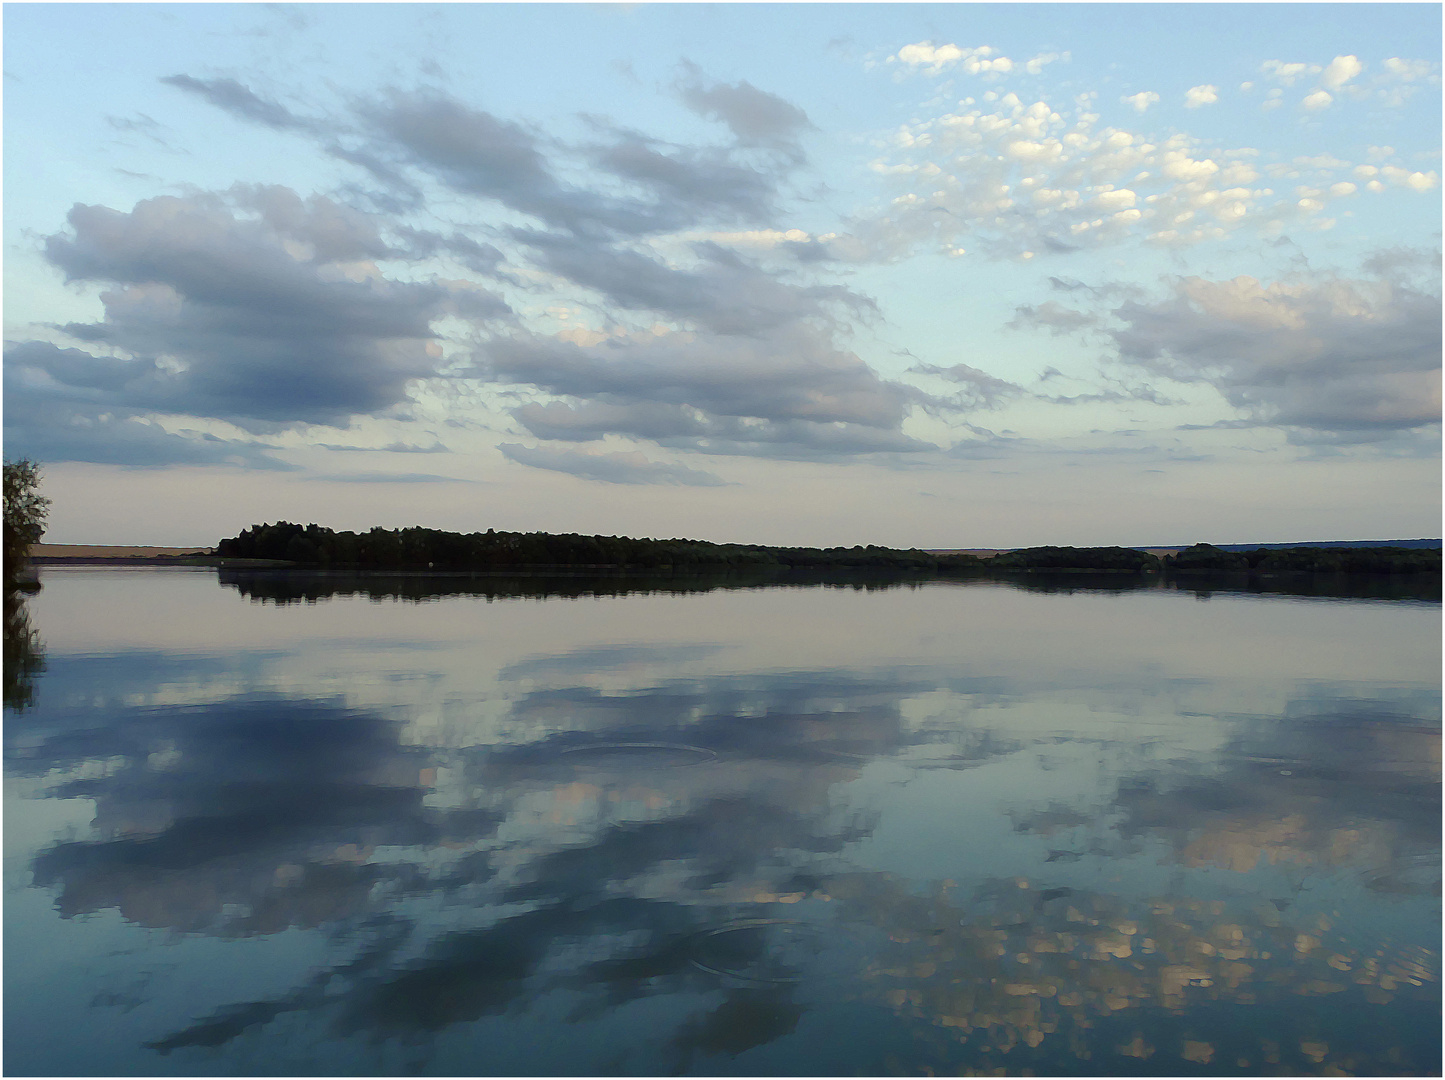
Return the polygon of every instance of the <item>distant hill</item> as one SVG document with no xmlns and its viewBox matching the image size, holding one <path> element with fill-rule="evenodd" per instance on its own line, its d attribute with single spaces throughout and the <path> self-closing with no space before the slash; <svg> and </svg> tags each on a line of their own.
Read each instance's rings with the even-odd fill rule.
<svg viewBox="0 0 1445 1080">
<path fill-rule="evenodd" d="M 1360 548 L 1389 547 L 1419 549 L 1442 549 L 1442 539 L 1432 539 L 1348 541 L 1333 541 L 1286 543 L 1240 544 L 1221 544 L 1213 546 L 1225 551 L 1239 552 L 1263 549 L 1318 548 Z"/>
</svg>

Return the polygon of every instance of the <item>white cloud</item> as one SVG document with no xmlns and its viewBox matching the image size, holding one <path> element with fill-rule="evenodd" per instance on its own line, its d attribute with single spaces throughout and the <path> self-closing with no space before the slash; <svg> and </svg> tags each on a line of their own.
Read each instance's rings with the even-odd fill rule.
<svg viewBox="0 0 1445 1080">
<path fill-rule="evenodd" d="M 1318 111 L 1328 107 L 1333 101 L 1333 97 L 1327 92 L 1323 90 L 1318 90 L 1302 99 L 1301 107 L 1309 111 Z"/>
<path fill-rule="evenodd" d="M 1406 187 L 1418 192 L 1428 191 L 1439 185 L 1439 175 L 1432 171 L 1427 173 L 1405 169 L 1400 167 L 1387 165 L 1380 169 L 1380 174 L 1396 186 Z"/>
<path fill-rule="evenodd" d="M 1094 202 L 1102 210 L 1122 210 L 1133 208 L 1137 200 L 1137 196 L 1135 192 L 1129 189 L 1114 189 L 1101 192 L 1095 197 Z"/>
<path fill-rule="evenodd" d="M 1161 99 L 1159 94 L 1151 91 L 1144 91 L 1139 93 L 1121 98 L 1121 102 L 1132 106 L 1137 112 L 1142 114 L 1152 105 L 1158 103 Z"/>
<path fill-rule="evenodd" d="M 1070 61 L 1071 55 L 1069 51 L 1041 54 L 1031 59 L 1024 64 L 1024 69 L 1028 74 L 1035 75 L 1039 74 L 1045 65 L 1059 61 Z"/>
<path fill-rule="evenodd" d="M 1404 82 L 1422 81 L 1430 78 L 1436 66 L 1432 63 L 1424 60 L 1408 60 L 1396 57 L 1385 59 L 1382 66 L 1389 76 Z"/>
<path fill-rule="evenodd" d="M 1325 87 L 1331 89 L 1337 89 L 1357 76 L 1363 71 L 1363 66 L 1355 55 L 1345 55 L 1335 57 L 1325 68 L 1320 77 L 1320 83 Z"/>
<path fill-rule="evenodd" d="M 1285 86 L 1293 86 L 1295 82 L 1307 74 L 1320 71 L 1319 67 L 1300 62 L 1292 62 L 1288 63 L 1275 60 L 1270 60 L 1262 64 L 1260 69 L 1264 74 Z"/>
<path fill-rule="evenodd" d="M 1218 87 L 1208 84 L 1192 87 L 1185 93 L 1185 108 L 1197 108 L 1216 103 L 1218 99 Z"/>
<path fill-rule="evenodd" d="M 1218 239 L 1239 228 L 1256 227 L 1273 236 L 1292 222 L 1315 230 L 1331 225 L 1330 202 L 1358 193 L 1350 184 L 1375 178 L 1352 173 L 1353 163 L 1327 153 L 1288 161 L 1264 161 L 1258 148 L 1216 149 L 1182 132 L 1154 142 L 1144 133 L 1102 124 L 1092 98 L 1079 99 L 1074 109 L 992 92 L 935 118 L 905 124 L 894 140 L 892 154 L 874 163 L 875 174 L 900 190 L 882 213 L 853 222 L 845 233 L 848 242 L 829 242 L 829 252 L 865 260 L 898 258 L 919 245 L 955 255 L 963 250 L 990 258 L 1019 258 L 1022 252 L 1045 253 L 1111 245 L 1132 238 L 1177 248 Z M 1439 180 L 1431 174 L 1402 171 L 1379 179 L 1396 190 L 1426 190 Z M 1261 184 L 1262 176 L 1312 184 L 1308 194 L 1289 194 Z"/>
<path fill-rule="evenodd" d="M 989 46 L 973 48 L 961 47 L 951 43 L 937 46 L 930 42 L 921 42 L 904 46 L 888 61 L 901 63 L 913 68 L 923 69 L 935 75 L 948 68 L 958 66 L 970 75 L 1006 74 L 1014 69 L 1014 62 L 1006 57 L 996 55 L 997 50 Z M 1037 57 L 1027 64 L 1030 73 L 1036 73 L 1045 64 L 1056 58 L 1059 54 Z"/>
</svg>

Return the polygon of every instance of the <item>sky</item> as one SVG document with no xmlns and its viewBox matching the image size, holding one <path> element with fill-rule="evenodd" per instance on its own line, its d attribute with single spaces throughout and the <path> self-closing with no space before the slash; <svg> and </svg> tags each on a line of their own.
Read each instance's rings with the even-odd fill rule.
<svg viewBox="0 0 1445 1080">
<path fill-rule="evenodd" d="M 444 4 L 10 4 L 4 5 L 4 453 L 43 463 L 52 543 L 207 545 L 257 522 L 682 537 L 725 542 L 942 548 L 1419 538 L 1440 536 L 1441 187 L 1441 6 L 1434 4 Z"/>
</svg>

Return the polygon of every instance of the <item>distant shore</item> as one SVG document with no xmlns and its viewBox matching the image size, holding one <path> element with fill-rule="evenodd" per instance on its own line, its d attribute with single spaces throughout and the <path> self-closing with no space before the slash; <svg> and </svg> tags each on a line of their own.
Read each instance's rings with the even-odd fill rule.
<svg viewBox="0 0 1445 1080">
<path fill-rule="evenodd" d="M 39 565 L 47 565 L 71 563 L 128 564 L 169 564 L 181 559 L 214 557 L 215 547 L 190 547 L 41 544 L 33 545 L 30 551 L 30 562 Z"/>
<path fill-rule="evenodd" d="M 78 564 L 119 565 L 210 565 L 217 561 L 215 546 L 151 546 L 51 544 L 41 543 L 32 546 L 30 560 L 37 565 Z M 922 549 L 926 554 L 939 556 L 967 555 L 986 560 L 1021 548 L 951 548 L 946 549 Z M 1178 554 L 1186 545 L 1167 547 L 1147 547 L 1133 549 L 1161 558 Z M 1248 545 L 1252 548 L 1273 548 L 1289 546 L 1308 546 L 1331 547 L 1346 546 L 1341 541 L 1311 544 L 1291 545 L 1274 544 Z M 1410 546 L 1439 546 L 1439 541 L 1417 541 L 1403 542 Z M 1245 550 L 1247 545 L 1224 545 L 1221 550 Z M 1390 542 L 1366 541 L 1358 544 L 1367 547 Z M 251 560 L 227 559 L 226 564 L 235 565 Z"/>
</svg>

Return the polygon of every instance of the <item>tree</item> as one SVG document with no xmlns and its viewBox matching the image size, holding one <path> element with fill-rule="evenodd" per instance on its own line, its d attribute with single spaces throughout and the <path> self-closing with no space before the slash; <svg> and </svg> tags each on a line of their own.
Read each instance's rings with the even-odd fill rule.
<svg viewBox="0 0 1445 1080">
<path fill-rule="evenodd" d="M 39 494 L 40 468 L 36 462 L 23 458 L 15 462 L 5 461 L 3 465 L 3 551 L 6 578 L 13 578 L 26 564 L 31 546 L 38 542 L 44 533 L 50 500 Z"/>
<path fill-rule="evenodd" d="M 40 588 L 37 582 L 20 582 L 19 573 L 26 564 L 30 548 L 43 534 L 50 501 L 39 494 L 40 470 L 38 464 L 26 458 L 15 462 L 5 461 L 3 465 L 4 497 L 3 541 L 4 579 L 4 703 L 6 707 L 22 711 L 34 702 L 36 679 L 44 667 L 43 652 L 38 634 L 30 624 L 24 595 Z"/>
</svg>

